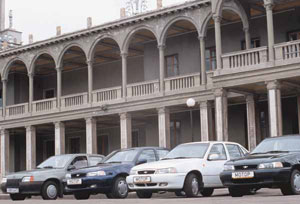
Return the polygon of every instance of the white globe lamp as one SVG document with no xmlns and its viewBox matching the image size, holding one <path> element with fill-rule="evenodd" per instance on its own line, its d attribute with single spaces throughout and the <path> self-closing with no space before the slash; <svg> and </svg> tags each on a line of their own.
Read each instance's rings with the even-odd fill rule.
<svg viewBox="0 0 300 204">
<path fill-rule="evenodd" d="M 191 98 L 190 98 L 186 101 L 186 105 L 191 108 L 192 106 L 193 108 L 196 104 L 196 103 L 195 99 Z"/>
</svg>

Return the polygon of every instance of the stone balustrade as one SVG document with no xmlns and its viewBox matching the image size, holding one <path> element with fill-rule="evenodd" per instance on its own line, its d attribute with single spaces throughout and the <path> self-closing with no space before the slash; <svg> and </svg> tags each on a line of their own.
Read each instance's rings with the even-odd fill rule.
<svg viewBox="0 0 300 204">
<path fill-rule="evenodd" d="M 190 74 L 181 76 L 172 77 L 165 79 L 165 91 L 167 92 L 179 90 L 191 88 L 195 87 L 200 86 L 200 73 L 192 73 L 194 74 Z"/>
<path fill-rule="evenodd" d="M 111 88 L 97 90 L 93 91 L 93 103 L 100 103 L 112 101 L 117 100 L 122 98 L 122 88 L 120 85 L 119 87 L 115 87 Z"/>
<path fill-rule="evenodd" d="M 137 97 L 151 95 L 158 93 L 159 93 L 159 81 L 157 80 L 153 80 L 155 81 L 149 81 L 138 83 L 131 84 L 127 86 L 127 91 L 128 97 Z"/>
</svg>

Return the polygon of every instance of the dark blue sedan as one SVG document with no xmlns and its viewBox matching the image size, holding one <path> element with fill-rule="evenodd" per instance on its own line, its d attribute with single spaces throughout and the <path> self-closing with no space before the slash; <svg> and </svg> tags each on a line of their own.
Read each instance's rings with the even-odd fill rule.
<svg viewBox="0 0 300 204">
<path fill-rule="evenodd" d="M 126 182 L 126 178 L 130 173 L 131 168 L 137 165 L 145 163 L 152 162 L 156 161 L 163 157 L 168 153 L 167 149 L 155 147 L 138 147 L 140 148 L 135 148 L 118 150 L 113 152 L 109 155 L 100 163 L 96 166 L 73 171 L 69 174 L 66 175 L 66 179 L 64 181 L 64 187 L 65 185 L 64 193 L 68 195 L 73 194 L 76 199 L 79 200 L 88 199 L 91 194 L 105 194 L 109 198 L 113 198 L 117 199 L 126 198 L 128 194 L 128 187 Z"/>
</svg>

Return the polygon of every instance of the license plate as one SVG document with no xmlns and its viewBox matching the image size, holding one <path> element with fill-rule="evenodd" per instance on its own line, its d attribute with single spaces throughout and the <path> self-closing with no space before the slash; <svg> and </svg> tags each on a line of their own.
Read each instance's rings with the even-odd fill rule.
<svg viewBox="0 0 300 204">
<path fill-rule="evenodd" d="M 134 183 L 150 183 L 151 181 L 151 177 L 147 176 L 149 177 L 134 177 L 133 179 Z"/>
<path fill-rule="evenodd" d="M 254 178 L 254 172 L 250 172 L 244 171 L 246 172 L 233 172 L 232 174 L 232 178 L 235 179 L 249 179 Z"/>
<path fill-rule="evenodd" d="M 19 188 L 7 188 L 7 193 L 14 194 L 20 193 L 19 192 Z"/>
<path fill-rule="evenodd" d="M 81 185 L 82 184 L 82 180 L 80 179 L 68 179 L 67 181 L 67 185 Z"/>
</svg>

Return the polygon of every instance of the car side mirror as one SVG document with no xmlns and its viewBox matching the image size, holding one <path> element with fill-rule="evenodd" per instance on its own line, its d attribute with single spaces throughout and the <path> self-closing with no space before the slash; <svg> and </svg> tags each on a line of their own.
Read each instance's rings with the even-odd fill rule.
<svg viewBox="0 0 300 204">
<path fill-rule="evenodd" d="M 71 171 L 76 169 L 77 168 L 73 165 L 69 165 L 67 169 L 67 171 Z"/>
<path fill-rule="evenodd" d="M 220 158 L 218 154 L 211 154 L 208 156 L 208 160 L 211 161 L 219 160 Z"/>
<path fill-rule="evenodd" d="M 147 161 L 146 159 L 142 159 L 137 161 L 137 165 L 143 164 L 148 162 Z"/>
</svg>

